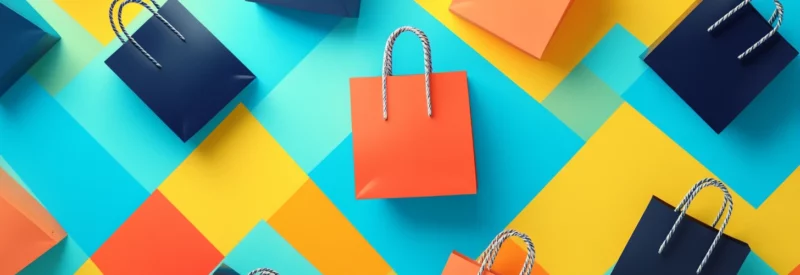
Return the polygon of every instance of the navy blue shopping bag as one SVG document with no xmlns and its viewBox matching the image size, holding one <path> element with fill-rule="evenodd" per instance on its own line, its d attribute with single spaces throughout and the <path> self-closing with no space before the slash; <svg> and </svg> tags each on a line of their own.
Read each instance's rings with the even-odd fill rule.
<svg viewBox="0 0 800 275">
<path fill-rule="evenodd" d="M 129 41 L 124 40 L 117 30 L 112 19 L 112 27 L 124 44 L 108 58 L 105 62 L 162 121 L 184 141 L 188 140 L 204 126 L 250 83 L 255 79 L 253 73 L 246 67 L 208 30 L 177 0 L 171 0 L 159 7 L 154 1 L 155 9 L 141 0 L 113 0 L 112 9 L 117 2 L 121 2 L 116 18 L 120 19 L 124 6 L 131 3 L 141 5 L 154 14 L 131 38 L 119 19 L 120 28 Z"/>
<path fill-rule="evenodd" d="M 57 43 L 60 38 L 52 29 L 45 30 L 33 23 L 4 4 L 0 3 L 0 95 L 4 94 L 8 89 L 11 86 L 53 46 Z"/>
<path fill-rule="evenodd" d="M 733 208 L 731 196 L 726 186 L 715 179 L 704 179 L 696 184 L 675 208 L 656 197 L 653 197 L 629 240 L 611 274 L 616 275 L 668 275 L 699 274 L 710 275 L 714 274 L 725 275 L 736 275 L 750 252 L 750 245 L 722 233 L 730 220 Z M 709 226 L 686 214 L 688 207 L 699 191 L 710 186 L 720 188 L 724 194 L 723 204 L 713 224 Z M 727 213 L 718 232 L 715 227 L 726 209 Z"/>
<path fill-rule="evenodd" d="M 783 8 L 778 0 L 774 0 L 777 8 L 769 20 L 765 20 L 751 4 L 749 0 L 703 0 L 643 60 L 718 134 L 798 55 L 797 51 L 776 31 L 782 22 Z"/>
<path fill-rule="evenodd" d="M 275 5 L 295 9 L 318 13 L 328 14 L 346 17 L 359 17 L 360 5 L 361 0 L 247 0 L 253 2 L 257 2 Z"/>
</svg>

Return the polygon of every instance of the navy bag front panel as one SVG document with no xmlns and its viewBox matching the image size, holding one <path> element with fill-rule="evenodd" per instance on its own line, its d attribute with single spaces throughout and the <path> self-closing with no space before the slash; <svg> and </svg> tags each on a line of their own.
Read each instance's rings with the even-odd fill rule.
<svg viewBox="0 0 800 275">
<path fill-rule="evenodd" d="M 247 68 L 208 30 L 177 0 L 170 0 L 157 11 L 185 37 L 185 42 L 154 16 L 131 36 L 163 67 L 158 68 L 128 41 L 107 59 L 106 63 L 161 120 L 184 141 L 188 140 L 204 126 L 250 83 L 255 79 L 253 73 Z"/>
<path fill-rule="evenodd" d="M 687 215 L 677 228 L 675 234 L 664 250 L 662 254 L 658 253 L 659 248 L 680 214 L 674 207 L 656 197 L 653 197 L 630 238 L 611 274 L 616 275 L 694 275 L 717 234 L 717 230 Z M 736 275 L 741 267 L 745 259 L 751 251 L 748 244 L 724 234 L 720 239 L 703 269 L 701 275 Z"/>
<path fill-rule="evenodd" d="M 700 2 L 697 6 L 644 60 L 712 129 L 719 133 L 799 54 L 778 32 L 755 51 L 741 60 L 737 57 L 773 29 L 764 17 L 749 3 L 712 32 L 708 32 L 708 28 L 742 1 L 740 0 L 715 0 Z"/>
<path fill-rule="evenodd" d="M 358 17 L 360 9 L 360 0 L 247 0 L 253 2 L 258 2 L 280 6 L 295 9 L 319 13 L 335 15 L 345 17 Z"/>
<path fill-rule="evenodd" d="M 4 94 L 25 72 L 59 40 L 58 37 L 43 30 L 8 7 L 0 2 L 0 95 Z"/>
</svg>

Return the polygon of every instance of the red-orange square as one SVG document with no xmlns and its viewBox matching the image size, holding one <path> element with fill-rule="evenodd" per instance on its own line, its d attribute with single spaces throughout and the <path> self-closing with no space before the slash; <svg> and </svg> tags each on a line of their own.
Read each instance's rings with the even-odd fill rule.
<svg viewBox="0 0 800 275">
<path fill-rule="evenodd" d="M 224 257 L 163 195 L 159 191 L 155 191 L 107 241 L 96 252 L 92 257 L 93 261 L 104 274 L 124 275 L 159 274 L 210 274 Z"/>
</svg>

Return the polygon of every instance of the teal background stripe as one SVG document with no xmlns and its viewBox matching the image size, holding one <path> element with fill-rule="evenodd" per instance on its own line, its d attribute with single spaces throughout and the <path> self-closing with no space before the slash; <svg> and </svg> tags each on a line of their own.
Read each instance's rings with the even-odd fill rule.
<svg viewBox="0 0 800 275">
<path fill-rule="evenodd" d="M 81 248 L 89 254 L 93 253 L 147 197 L 147 192 L 45 91 L 27 74 L 11 88 L 0 100 L 0 129 L 4 129 L 0 137 L 0 153 L 37 197 Z"/>
</svg>

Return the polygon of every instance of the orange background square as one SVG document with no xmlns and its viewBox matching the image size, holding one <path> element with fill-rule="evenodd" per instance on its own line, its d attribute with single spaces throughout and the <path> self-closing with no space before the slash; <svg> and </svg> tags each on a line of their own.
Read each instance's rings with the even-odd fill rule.
<svg viewBox="0 0 800 275">
<path fill-rule="evenodd" d="M 155 191 L 108 240 L 92 257 L 93 261 L 104 274 L 126 275 L 157 274 L 208 274 L 213 271 L 218 264 L 223 259 L 223 255 L 162 195 L 160 191 Z"/>
</svg>

